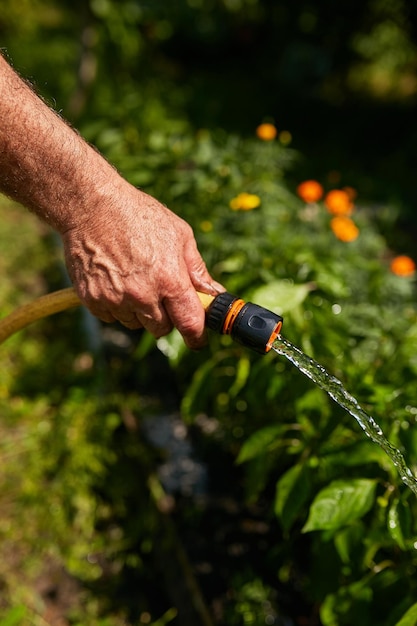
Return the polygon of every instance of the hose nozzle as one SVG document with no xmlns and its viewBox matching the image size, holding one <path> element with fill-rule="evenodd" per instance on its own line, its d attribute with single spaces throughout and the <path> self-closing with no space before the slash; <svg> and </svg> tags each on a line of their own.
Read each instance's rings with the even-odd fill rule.
<svg viewBox="0 0 417 626">
<path fill-rule="evenodd" d="M 206 326 L 218 333 L 231 335 L 234 340 L 262 354 L 266 354 L 271 348 L 274 341 L 280 333 L 283 321 L 282 317 L 258 305 L 240 299 L 229 293 L 225 292 L 218 295 L 206 309 Z"/>
</svg>

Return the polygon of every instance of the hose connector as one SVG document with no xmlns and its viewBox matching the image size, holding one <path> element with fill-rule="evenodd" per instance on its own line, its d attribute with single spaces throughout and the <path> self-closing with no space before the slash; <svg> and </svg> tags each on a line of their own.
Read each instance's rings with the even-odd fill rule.
<svg viewBox="0 0 417 626">
<path fill-rule="evenodd" d="M 280 333 L 283 321 L 282 317 L 262 307 L 238 298 L 227 292 L 220 294 L 214 299 L 206 310 L 206 326 L 218 333 L 230 335 L 236 341 L 262 354 L 266 354 L 271 348 L 274 341 Z"/>
</svg>

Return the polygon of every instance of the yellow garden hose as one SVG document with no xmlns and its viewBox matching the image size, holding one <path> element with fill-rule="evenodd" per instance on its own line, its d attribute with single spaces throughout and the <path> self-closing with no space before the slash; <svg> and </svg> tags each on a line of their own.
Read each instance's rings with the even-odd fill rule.
<svg viewBox="0 0 417 626">
<path fill-rule="evenodd" d="M 35 321 L 53 314 L 81 305 L 81 302 L 73 287 L 70 287 L 41 296 L 32 301 L 22 305 L 0 321 L 0 344 L 7 340 L 10 336 L 24 328 Z M 197 292 L 203 306 L 206 310 L 213 300 L 213 296 Z"/>
<path fill-rule="evenodd" d="M 255 304 L 247 303 L 227 292 L 221 293 L 215 297 L 200 292 L 196 292 L 206 313 L 206 323 L 207 327 L 221 334 L 227 334 L 240 343 L 260 353 L 264 354 L 270 350 L 273 342 L 280 332 L 282 325 L 282 317 Z M 0 321 L 0 345 L 12 335 L 37 320 L 82 304 L 73 287 L 63 289 L 47 294 L 19 307 Z"/>
<path fill-rule="evenodd" d="M 80 301 L 74 289 L 68 288 L 39 297 L 32 301 L 22 305 L 0 321 L 0 345 L 12 335 L 37 320 L 70 308 L 81 305 Z"/>
</svg>

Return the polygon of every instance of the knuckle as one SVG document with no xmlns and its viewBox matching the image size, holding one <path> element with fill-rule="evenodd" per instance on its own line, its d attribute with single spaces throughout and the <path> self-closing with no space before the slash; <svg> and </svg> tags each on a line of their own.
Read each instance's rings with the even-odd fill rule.
<svg viewBox="0 0 417 626">
<path fill-rule="evenodd" d="M 154 335 L 156 339 L 158 339 L 167 335 L 173 330 L 173 324 L 169 323 L 168 323 L 157 326 L 152 333 Z"/>
<path fill-rule="evenodd" d="M 189 344 L 198 344 L 201 338 L 204 334 L 204 324 L 200 320 L 193 317 L 186 317 L 177 327 L 179 331 L 187 342 Z"/>
</svg>

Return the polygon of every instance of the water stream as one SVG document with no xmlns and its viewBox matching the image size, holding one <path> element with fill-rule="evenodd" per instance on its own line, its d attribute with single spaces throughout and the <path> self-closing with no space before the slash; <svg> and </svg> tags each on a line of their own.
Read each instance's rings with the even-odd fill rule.
<svg viewBox="0 0 417 626">
<path fill-rule="evenodd" d="M 284 356 L 304 374 L 322 389 L 338 404 L 353 416 L 368 436 L 383 449 L 392 461 L 404 483 L 417 495 L 417 479 L 408 467 L 401 452 L 386 439 L 382 430 L 374 418 L 367 414 L 352 395 L 344 387 L 340 380 L 328 373 L 321 365 L 305 354 L 284 337 L 280 336 L 272 344 L 272 349 L 279 354 Z"/>
</svg>

